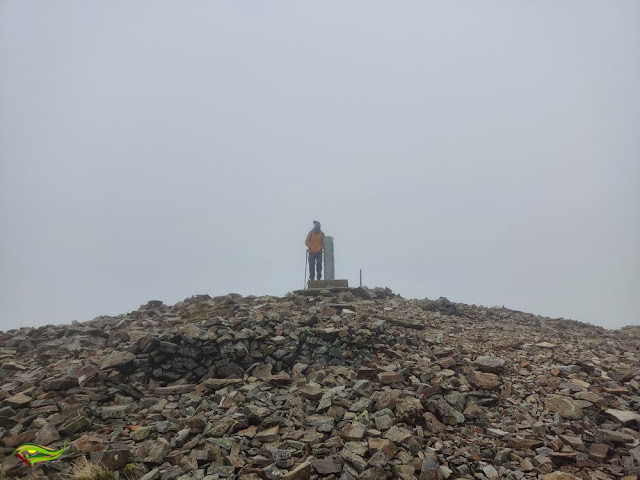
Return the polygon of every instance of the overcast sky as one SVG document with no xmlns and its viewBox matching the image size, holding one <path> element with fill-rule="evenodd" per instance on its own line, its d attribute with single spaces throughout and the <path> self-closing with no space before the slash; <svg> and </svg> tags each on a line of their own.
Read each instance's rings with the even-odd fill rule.
<svg viewBox="0 0 640 480">
<path fill-rule="evenodd" d="M 446 296 L 452 301 L 514 308 L 542 315 L 575 319 L 611 328 L 640 323 L 637 300 L 640 290 L 640 3 L 635 0 L 597 1 L 271 1 L 58 1 L 2 0 L 0 14 L 0 329 L 61 323 L 129 312 L 152 298 L 172 304 L 196 293 L 282 295 L 304 285 L 305 236 L 316 219 L 335 240 L 336 276 L 357 285 L 360 267 L 367 286 L 387 286 L 407 299 Z"/>
</svg>

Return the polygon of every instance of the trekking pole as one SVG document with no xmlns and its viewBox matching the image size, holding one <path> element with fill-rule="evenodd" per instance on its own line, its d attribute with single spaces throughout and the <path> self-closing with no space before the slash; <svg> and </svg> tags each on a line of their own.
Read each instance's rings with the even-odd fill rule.
<svg viewBox="0 0 640 480">
<path fill-rule="evenodd" d="M 308 251 L 306 252 L 305 261 L 305 268 L 304 279 L 303 288 L 306 288 L 307 286 L 307 273 L 308 255 Z"/>
</svg>

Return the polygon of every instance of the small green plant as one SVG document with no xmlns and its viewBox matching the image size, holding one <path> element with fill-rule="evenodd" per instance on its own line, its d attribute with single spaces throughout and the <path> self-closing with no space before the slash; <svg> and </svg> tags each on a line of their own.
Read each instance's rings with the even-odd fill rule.
<svg viewBox="0 0 640 480">
<path fill-rule="evenodd" d="M 126 480 L 135 480 L 141 478 L 147 471 L 143 464 L 137 463 L 127 463 L 122 470 L 123 475 Z"/>
<path fill-rule="evenodd" d="M 364 410 L 353 419 L 356 421 L 362 421 L 362 419 L 366 419 L 367 422 L 371 421 L 370 420 L 367 409 Z"/>
</svg>

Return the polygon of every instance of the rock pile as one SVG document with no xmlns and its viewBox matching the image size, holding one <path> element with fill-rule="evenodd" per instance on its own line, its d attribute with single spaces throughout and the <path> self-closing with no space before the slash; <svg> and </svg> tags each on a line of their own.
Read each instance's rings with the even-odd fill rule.
<svg viewBox="0 0 640 480">
<path fill-rule="evenodd" d="M 1 467 L 6 474 L 29 478 L 63 479 L 73 464 L 84 458 L 105 464 L 122 478 L 151 480 L 158 479 L 399 479 L 591 479 L 636 478 L 640 464 L 640 327 L 612 331 L 565 319 L 551 319 L 502 308 L 488 308 L 436 300 L 406 300 L 387 289 L 361 289 L 291 293 L 283 298 L 230 295 L 220 297 L 194 296 L 171 307 L 155 300 L 128 314 L 65 325 L 21 329 L 0 333 L 0 401 Z M 27 441 L 66 450 L 60 459 L 28 467 L 11 455 L 15 447 Z"/>
</svg>

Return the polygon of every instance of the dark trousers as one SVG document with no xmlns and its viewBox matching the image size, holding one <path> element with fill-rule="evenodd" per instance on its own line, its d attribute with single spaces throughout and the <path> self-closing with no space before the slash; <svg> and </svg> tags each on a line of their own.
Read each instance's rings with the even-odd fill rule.
<svg viewBox="0 0 640 480">
<path fill-rule="evenodd" d="M 309 271 L 310 279 L 314 279 L 314 272 L 318 272 L 316 278 L 320 279 L 322 275 L 322 252 L 318 253 L 308 253 Z"/>
</svg>

